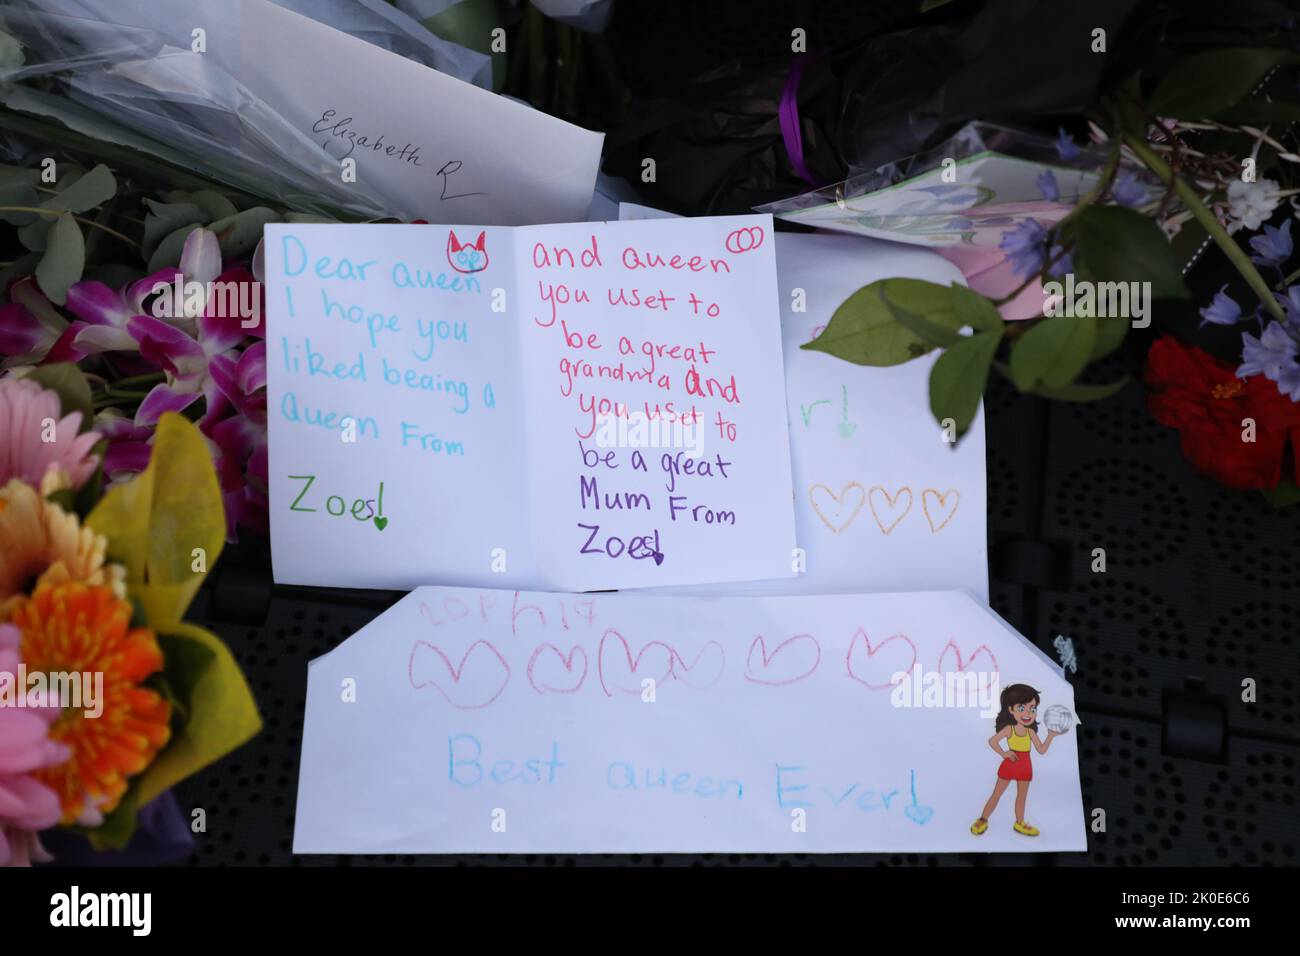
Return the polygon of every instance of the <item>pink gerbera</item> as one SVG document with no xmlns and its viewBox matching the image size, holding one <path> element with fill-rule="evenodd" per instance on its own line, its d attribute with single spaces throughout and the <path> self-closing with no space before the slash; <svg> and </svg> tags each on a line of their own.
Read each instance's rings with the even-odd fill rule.
<svg viewBox="0 0 1300 956">
<path fill-rule="evenodd" d="M 61 711 L 56 707 L 6 707 L 0 707 L 0 866 L 19 866 L 50 860 L 39 841 L 37 833 L 60 822 L 62 812 L 59 795 L 34 777 L 35 772 L 58 766 L 70 758 L 71 750 L 49 738 L 49 729 Z M 13 685 L 19 673 L 21 632 L 10 623 L 0 626 L 0 681 Z M 16 688 L 11 693 L 19 693 L 26 688 Z"/>
<path fill-rule="evenodd" d="M 91 451 L 101 436 L 92 431 L 78 435 L 82 414 L 76 410 L 60 418 L 60 396 L 32 382 L 11 377 L 0 380 L 0 486 L 15 477 L 38 487 L 48 471 L 58 469 L 68 474 L 72 488 L 79 488 L 95 471 L 98 461 Z"/>
</svg>

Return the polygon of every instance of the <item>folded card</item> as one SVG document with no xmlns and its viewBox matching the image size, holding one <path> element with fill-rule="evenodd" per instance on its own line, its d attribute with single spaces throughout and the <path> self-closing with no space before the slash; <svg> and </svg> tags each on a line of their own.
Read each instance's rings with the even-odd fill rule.
<svg viewBox="0 0 1300 956">
<path fill-rule="evenodd" d="M 1071 688 L 1057 666 L 975 599 L 961 592 L 730 598 L 626 594 L 575 595 L 421 587 L 309 667 L 294 845 L 295 853 L 867 852 L 1073 851 L 1086 849 Z"/>
<path fill-rule="evenodd" d="M 766 215 L 706 219 L 520 227 L 279 224 L 266 227 L 271 533 L 276 580 L 296 584 L 406 588 L 429 582 L 581 590 L 763 579 L 791 573 L 795 541 L 771 221 Z"/>
<path fill-rule="evenodd" d="M 581 220 L 591 200 L 604 137 L 454 78 L 262 0 L 240 0 L 240 83 L 333 159 L 335 180 L 358 182 L 387 200 L 390 214 L 446 222 L 517 224 Z"/>
<path fill-rule="evenodd" d="M 988 601 L 985 429 L 982 410 L 958 444 L 947 441 L 929 409 L 928 377 L 937 355 L 890 368 L 860 367 L 802 346 L 817 336 L 840 304 L 859 288 L 882 278 L 909 277 L 945 284 L 964 281 L 955 266 L 932 252 L 888 242 L 847 236 L 778 233 L 775 246 L 795 494 L 796 534 L 801 553 L 797 576 L 727 588 L 730 593 L 819 593 L 960 588 Z M 619 212 L 623 220 L 663 218 L 662 212 L 623 202 Z"/>
</svg>

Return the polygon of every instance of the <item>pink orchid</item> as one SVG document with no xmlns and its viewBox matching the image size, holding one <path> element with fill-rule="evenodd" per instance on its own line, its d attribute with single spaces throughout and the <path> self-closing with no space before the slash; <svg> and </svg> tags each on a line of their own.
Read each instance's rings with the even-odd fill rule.
<svg viewBox="0 0 1300 956">
<path fill-rule="evenodd" d="M 210 373 L 221 395 L 221 415 L 229 410 L 230 414 L 215 421 L 208 415 L 201 426 L 217 448 L 217 463 L 227 518 L 229 537 L 234 540 L 237 526 L 241 525 L 264 533 L 268 526 L 268 474 L 266 387 L 266 343 L 262 341 L 253 344 L 236 360 L 227 355 L 213 357 Z"/>
<path fill-rule="evenodd" d="M 26 276 L 14 282 L 9 290 L 10 303 L 0 306 L 0 355 L 5 355 L 4 366 L 9 367 L 49 362 L 78 361 L 83 355 L 73 345 L 75 329 L 50 303 L 33 276 Z"/>
<path fill-rule="evenodd" d="M 16 477 L 37 487 L 50 469 L 57 469 L 67 473 L 74 488 L 82 486 L 96 470 L 98 460 L 91 452 L 101 436 L 91 431 L 78 435 L 83 413 L 76 411 L 60 417 L 60 400 L 57 394 L 27 380 L 10 377 L 0 380 L 0 486 Z"/>
<path fill-rule="evenodd" d="M 142 472 L 147 466 L 151 455 L 152 427 L 137 425 L 133 419 L 125 417 L 120 411 L 111 408 L 103 410 L 96 415 L 95 428 L 108 442 L 103 459 L 103 470 L 106 486 L 110 486 Z"/>
<path fill-rule="evenodd" d="M 54 826 L 62 818 L 59 796 L 32 776 L 33 772 L 65 762 L 70 754 L 68 748 L 48 738 L 49 727 L 62 712 L 56 707 L 0 707 L 0 866 L 22 866 L 51 859 L 39 842 L 38 831 Z M 0 626 L 0 674 L 13 675 L 2 679 L 15 682 L 20 671 L 21 632 L 10 623 Z"/>
</svg>

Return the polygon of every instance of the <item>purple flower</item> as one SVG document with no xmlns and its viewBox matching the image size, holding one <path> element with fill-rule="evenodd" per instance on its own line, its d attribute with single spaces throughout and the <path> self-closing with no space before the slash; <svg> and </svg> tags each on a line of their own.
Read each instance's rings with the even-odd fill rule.
<svg viewBox="0 0 1300 956">
<path fill-rule="evenodd" d="M 1015 274 L 1025 279 L 1041 270 L 1045 259 L 1047 230 L 1040 223 L 1032 219 L 1027 219 L 1003 234 L 999 246 Z"/>
<path fill-rule="evenodd" d="M 1300 284 L 1290 286 L 1285 294 L 1275 293 L 1275 298 L 1281 305 L 1285 313 L 1287 326 L 1300 335 Z"/>
<path fill-rule="evenodd" d="M 1248 333 L 1242 333 L 1243 361 L 1236 373 L 1239 378 L 1260 374 L 1277 383 L 1284 374 L 1288 377 L 1300 374 L 1300 369 L 1296 368 L 1297 342 L 1287 332 L 1280 322 L 1273 321 L 1266 326 L 1258 338 Z"/>
<path fill-rule="evenodd" d="M 1300 402 L 1300 365 L 1293 361 L 1288 365 L 1283 366 L 1276 381 L 1280 393 L 1287 396 L 1294 402 Z"/>
<path fill-rule="evenodd" d="M 1058 137 L 1056 143 L 1056 150 L 1061 159 L 1065 161 L 1071 161 L 1080 157 L 1080 149 L 1068 135 L 1063 128 L 1058 128 Z"/>
<path fill-rule="evenodd" d="M 1145 185 L 1139 181 L 1136 174 L 1132 170 L 1118 177 L 1111 189 L 1111 193 L 1116 202 L 1123 206 L 1133 208 L 1142 206 L 1149 201 L 1149 193 Z"/>
<path fill-rule="evenodd" d="M 1059 187 L 1055 177 L 1051 170 L 1044 170 L 1036 179 L 1036 185 L 1045 200 L 1054 202 L 1059 201 L 1060 197 Z"/>
<path fill-rule="evenodd" d="M 1230 297 L 1225 294 L 1226 284 L 1214 295 L 1211 305 L 1199 311 L 1203 319 L 1202 326 L 1208 323 L 1219 325 L 1233 325 L 1241 320 L 1241 310 L 1239 305 Z"/>
<path fill-rule="evenodd" d="M 1257 254 L 1251 259 L 1258 264 L 1265 264 L 1281 268 L 1293 253 L 1293 242 L 1290 234 L 1291 220 L 1287 219 L 1281 227 L 1263 226 L 1263 234 L 1251 237 L 1250 246 Z"/>
</svg>

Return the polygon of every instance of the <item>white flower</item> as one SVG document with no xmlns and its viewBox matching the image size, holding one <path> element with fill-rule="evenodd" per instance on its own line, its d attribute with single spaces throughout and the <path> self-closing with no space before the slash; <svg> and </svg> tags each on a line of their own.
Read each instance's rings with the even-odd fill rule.
<svg viewBox="0 0 1300 956">
<path fill-rule="evenodd" d="M 1257 230 L 1269 219 L 1279 204 L 1279 185 L 1275 180 L 1261 179 L 1255 182 L 1233 181 L 1227 188 L 1228 210 L 1228 230 L 1231 234 L 1242 228 Z"/>
</svg>

